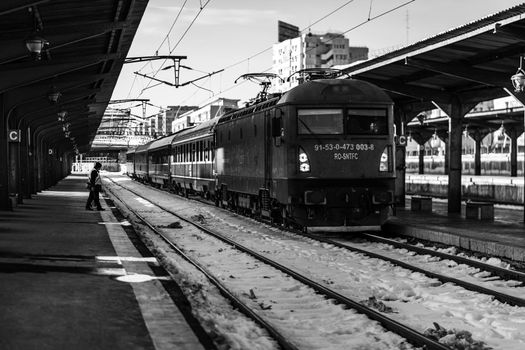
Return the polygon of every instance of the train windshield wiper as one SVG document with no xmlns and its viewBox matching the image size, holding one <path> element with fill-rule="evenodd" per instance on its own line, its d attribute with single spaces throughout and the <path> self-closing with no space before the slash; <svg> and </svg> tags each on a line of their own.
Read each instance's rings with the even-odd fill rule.
<svg viewBox="0 0 525 350">
<path fill-rule="evenodd" d="M 300 123 L 310 132 L 310 134 L 315 136 L 316 140 L 319 144 L 323 144 L 322 140 L 320 139 L 318 135 L 314 133 L 311 129 L 302 119 L 298 118 L 297 118 Z"/>
<path fill-rule="evenodd" d="M 308 130 L 310 134 L 315 134 L 311 129 L 302 119 L 298 118 L 298 120 L 307 130 L 307 132 Z"/>
</svg>

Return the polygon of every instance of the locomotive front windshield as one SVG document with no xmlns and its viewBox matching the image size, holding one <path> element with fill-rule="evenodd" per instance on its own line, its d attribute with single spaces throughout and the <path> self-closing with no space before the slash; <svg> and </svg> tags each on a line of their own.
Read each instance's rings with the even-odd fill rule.
<svg viewBox="0 0 525 350">
<path fill-rule="evenodd" d="M 307 135 L 311 134 L 322 135 L 335 135 L 346 134 L 369 135 L 388 135 L 388 118 L 386 109 L 349 109 L 345 110 L 341 109 L 298 109 L 297 114 L 297 126 L 299 135 Z"/>
<path fill-rule="evenodd" d="M 387 111 L 384 109 L 349 109 L 347 113 L 347 133 L 351 134 L 370 135 L 388 135 L 388 124 Z"/>
<path fill-rule="evenodd" d="M 325 134 L 329 135 L 338 134 L 342 134 L 344 130 L 343 123 L 343 111 L 340 109 L 298 109 L 298 134 L 302 135 L 309 134 Z"/>
</svg>

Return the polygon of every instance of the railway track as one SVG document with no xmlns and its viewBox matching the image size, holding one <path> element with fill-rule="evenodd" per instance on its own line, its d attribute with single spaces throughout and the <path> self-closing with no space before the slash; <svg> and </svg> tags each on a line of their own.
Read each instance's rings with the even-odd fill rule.
<svg viewBox="0 0 525 350">
<path fill-rule="evenodd" d="M 490 294 L 473 293 L 452 283 L 444 283 L 425 277 L 431 281 L 426 281 L 417 276 L 423 273 L 402 272 L 410 268 L 397 268 L 391 263 L 379 258 L 364 257 L 364 253 L 357 253 L 349 249 L 318 240 L 318 236 L 306 237 L 300 232 L 291 232 L 279 226 L 270 227 L 267 223 L 257 221 L 211 205 L 203 206 L 155 188 L 132 185 L 128 185 L 165 205 L 175 208 L 187 216 L 188 211 L 201 212 L 204 216 L 203 224 L 219 231 L 223 234 L 283 263 L 294 268 L 324 286 L 328 286 L 343 295 L 369 305 L 364 299 L 377 296 L 377 301 L 385 301 L 387 306 L 393 308 L 394 314 L 387 314 L 399 322 L 426 334 L 434 322 L 459 330 L 472 332 L 475 338 L 487 343 L 494 349 L 522 349 L 525 337 L 519 336 L 523 315 L 521 308 L 516 309 L 506 304 L 501 304 Z M 426 317 L 421 317 L 421 311 L 412 310 L 420 308 L 419 304 L 424 305 Z M 505 278 L 513 278 L 519 281 L 511 270 Z M 519 287 L 514 291 L 520 298 L 523 294 Z M 357 259 L 358 263 L 351 262 L 347 267 L 345 260 Z M 406 294 L 405 278 L 410 285 L 408 294 Z M 439 306 L 435 315 L 433 310 L 437 302 Z M 381 305 L 371 305 L 382 312 Z M 459 272 L 472 273 L 469 268 Z M 494 309 L 484 316 L 481 314 L 490 309 Z M 320 250 L 311 255 L 308 250 Z M 342 263 L 330 263 L 334 258 Z M 485 322 L 490 322 L 491 326 L 487 330 Z M 428 259 L 431 264 L 439 259 Z M 461 305 L 462 311 L 458 312 L 457 305 Z M 362 268 L 373 269 L 368 273 Z M 456 272 L 452 263 L 450 270 Z M 443 271 L 449 268 L 445 263 Z M 389 275 L 385 281 L 384 272 Z M 355 281 L 359 281 L 360 285 L 355 285 Z M 486 349 L 484 346 L 475 349 Z M 513 336 L 509 332 L 517 332 Z"/>
<path fill-rule="evenodd" d="M 433 272 L 393 258 L 366 250 L 353 247 L 344 241 L 327 238 L 321 233 L 314 235 L 272 224 L 265 221 L 263 222 L 267 224 L 292 233 L 325 243 L 356 252 L 375 258 L 387 261 L 395 265 L 421 273 L 431 278 L 437 279 L 443 283 L 453 283 L 468 290 L 492 296 L 497 300 L 510 305 L 515 306 L 525 307 L 525 299 L 504 293 L 488 288 L 476 283 L 470 283 L 461 279 L 450 277 L 443 274 Z M 497 276 L 505 280 L 513 280 L 525 283 L 525 273 L 514 270 L 501 268 L 493 265 L 455 255 L 443 253 L 430 249 L 420 247 L 371 234 L 363 232 L 358 235 L 370 241 L 391 245 L 399 249 L 405 249 L 421 255 L 430 255 L 442 259 L 450 260 L 460 264 L 464 264 L 487 272 L 494 276 Z M 196 199 L 201 203 L 210 204 L 209 202 L 200 199 Z"/>
<path fill-rule="evenodd" d="M 312 313 L 312 305 L 317 305 L 313 312 L 318 315 L 336 315 L 337 319 L 334 324 L 345 329 L 352 329 L 357 321 L 367 323 L 372 322 L 363 316 L 355 317 L 355 311 L 379 323 L 384 329 L 397 334 L 415 346 L 424 346 L 428 349 L 449 349 L 448 347 L 393 319 L 375 310 L 345 296 L 276 261 L 265 256 L 195 221 L 182 216 L 159 204 L 149 205 L 150 216 L 157 217 L 161 211 L 163 216 L 168 214 L 185 223 L 185 232 L 191 225 L 193 234 L 184 234 L 185 239 L 183 248 L 173 242 L 173 238 L 157 225 L 151 223 L 152 219 L 141 215 L 124 200 L 120 201 L 153 231 L 159 235 L 176 251 L 199 270 L 238 308 L 249 317 L 266 329 L 283 349 L 295 349 L 302 342 L 293 336 L 294 332 L 289 332 L 289 327 L 295 327 L 278 318 L 272 318 L 272 308 L 280 308 L 279 314 L 292 314 L 299 318 L 302 313 L 309 313 L 309 317 L 315 317 Z M 201 256 L 199 260 L 213 259 L 205 266 L 187 253 L 202 248 L 203 241 L 215 240 L 207 245 L 214 247 L 212 256 Z M 347 330 L 339 333 L 341 339 L 337 339 L 337 332 L 330 334 L 330 342 L 346 344 L 357 335 L 349 335 Z M 380 341 L 401 344 L 404 340 L 394 339 L 389 335 Z M 140 194 L 113 181 L 113 183 L 137 197 L 144 197 Z M 275 280 L 274 288 L 279 288 L 278 292 L 267 287 L 269 280 Z M 366 342 L 377 341 L 378 333 L 373 338 L 362 340 Z M 312 332 L 319 331 L 314 328 L 306 330 L 311 338 Z M 254 286 L 246 292 L 246 284 Z M 193 236 L 201 238 L 188 241 Z M 343 320 L 350 320 L 345 327 Z M 256 278 L 252 272 L 257 269 Z M 119 197 L 113 190 L 113 196 Z M 230 272 L 228 278 L 223 275 Z M 324 338 L 321 333 L 318 338 Z M 244 276 L 249 276 L 247 281 Z"/>
<path fill-rule="evenodd" d="M 405 262 L 401 260 L 392 258 L 384 254 L 379 254 L 365 249 L 361 249 L 351 245 L 351 243 L 322 237 L 318 235 L 302 234 L 306 237 L 359 253 L 375 258 L 387 261 L 395 265 L 417 272 L 421 273 L 431 278 L 437 279 L 443 283 L 453 283 L 465 289 L 484 294 L 489 295 L 502 302 L 514 306 L 525 307 L 525 299 L 494 290 L 475 283 L 471 283 L 457 278 L 450 277 L 440 273 L 436 273 L 413 265 L 413 264 Z M 525 281 L 525 274 L 515 271 L 508 270 L 468 259 L 448 254 L 439 253 L 429 249 L 414 249 L 415 247 L 410 245 L 399 243 L 395 243 L 391 241 L 374 235 L 364 234 L 362 235 L 373 241 L 393 245 L 397 247 L 413 251 L 418 253 L 432 255 L 444 259 L 452 260 L 458 263 L 466 264 L 492 273 L 502 277 L 520 281 Z"/>
<path fill-rule="evenodd" d="M 472 259 L 456 255 L 440 252 L 433 249 L 418 246 L 408 243 L 404 243 L 393 239 L 382 237 L 378 235 L 367 233 L 363 233 L 362 236 L 369 241 L 387 244 L 399 249 L 404 249 L 412 251 L 422 255 L 429 255 L 443 259 L 453 260 L 454 261 L 461 264 L 465 264 L 489 272 L 493 275 L 498 276 L 503 279 L 520 281 L 525 284 L 525 273 L 516 270 L 503 268 Z"/>
</svg>

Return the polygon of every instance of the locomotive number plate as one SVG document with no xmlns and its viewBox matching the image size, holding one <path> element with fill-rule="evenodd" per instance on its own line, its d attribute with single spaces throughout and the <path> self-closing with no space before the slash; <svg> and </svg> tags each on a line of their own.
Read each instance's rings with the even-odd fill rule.
<svg viewBox="0 0 525 350">
<path fill-rule="evenodd" d="M 349 143 L 336 144 L 330 143 L 325 144 L 314 144 L 314 151 L 374 151 L 376 145 L 372 144 L 361 143 L 357 144 Z"/>
<path fill-rule="evenodd" d="M 374 151 L 376 145 L 372 144 L 360 143 L 356 144 L 352 143 L 335 143 L 337 144 L 329 143 L 325 144 L 314 144 L 314 151 L 319 152 L 328 151 L 332 151 L 334 160 L 359 160 L 359 152 L 355 151 Z"/>
</svg>

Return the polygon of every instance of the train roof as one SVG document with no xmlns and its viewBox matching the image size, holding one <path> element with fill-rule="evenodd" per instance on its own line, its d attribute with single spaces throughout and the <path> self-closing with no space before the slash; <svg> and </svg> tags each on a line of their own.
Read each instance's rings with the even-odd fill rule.
<svg viewBox="0 0 525 350">
<path fill-rule="evenodd" d="M 171 145 L 173 138 L 177 136 L 177 134 L 170 134 L 172 135 L 165 136 L 156 140 L 152 141 L 148 148 L 148 150 L 154 150 L 168 147 Z"/>
<path fill-rule="evenodd" d="M 153 141 L 151 141 L 145 144 L 139 146 L 135 148 L 135 153 L 139 153 L 147 151 L 149 148 L 149 147 Z"/>
<path fill-rule="evenodd" d="M 266 109 L 275 105 L 279 102 L 279 97 L 273 97 L 273 98 L 260 102 L 256 104 L 247 106 L 248 107 L 243 108 L 230 112 L 226 114 L 220 118 L 220 123 L 225 122 L 229 120 L 236 119 L 245 115 L 250 115 L 258 111 Z"/>
<path fill-rule="evenodd" d="M 177 136 L 172 140 L 172 143 L 178 143 L 179 141 L 183 141 L 204 135 L 210 134 L 213 130 L 220 118 L 214 118 L 203 122 L 191 128 L 185 129 L 180 131 L 173 136 Z"/>
<path fill-rule="evenodd" d="M 392 104 L 393 102 L 386 92 L 377 86 L 367 82 L 355 79 L 320 79 L 307 82 L 297 86 L 282 95 L 277 104 L 296 104 L 298 103 L 310 105 L 323 102 L 336 103 Z"/>
</svg>

